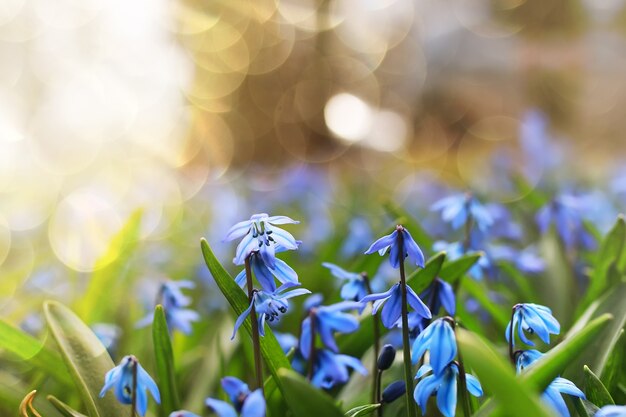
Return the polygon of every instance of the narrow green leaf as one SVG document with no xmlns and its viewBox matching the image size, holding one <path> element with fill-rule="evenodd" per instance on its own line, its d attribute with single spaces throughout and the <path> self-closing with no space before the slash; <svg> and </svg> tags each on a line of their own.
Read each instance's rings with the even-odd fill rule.
<svg viewBox="0 0 626 417">
<path fill-rule="evenodd" d="M 361 417 L 369 415 L 382 406 L 381 404 L 367 404 L 365 405 L 357 406 L 347 411 L 345 414 L 346 417 Z"/>
<path fill-rule="evenodd" d="M 521 379 L 526 382 L 535 386 L 538 390 L 542 391 L 573 362 L 574 359 L 578 358 L 585 349 L 593 343 L 597 336 L 603 329 L 607 327 L 612 318 L 608 313 L 592 321 L 580 331 L 565 340 L 552 349 L 536 362 L 522 375 Z"/>
<path fill-rule="evenodd" d="M 603 369 L 602 378 L 602 382 L 609 391 L 616 403 L 621 404 L 626 404 L 626 390 L 619 388 L 622 387 L 626 387 L 626 372 L 623 371 L 626 369 L 626 337 L 624 334 L 624 329 L 619 334 L 618 339 L 609 356 Z"/>
<path fill-rule="evenodd" d="M 295 372 L 287 369 L 279 369 L 278 376 L 284 389 L 284 397 L 294 416 L 303 417 L 317 417 L 321 416 L 328 417 L 344 417 L 343 413 L 334 403 L 333 399 L 327 394 L 320 390 L 315 388 L 304 378 Z"/>
<path fill-rule="evenodd" d="M 572 397 L 573 404 L 576 411 L 580 417 L 594 417 L 599 409 L 599 408 L 589 401 L 581 398 L 576 397 Z"/>
<path fill-rule="evenodd" d="M 609 277 L 612 268 L 619 264 L 622 258 L 626 258 L 624 255 L 624 250 L 626 242 L 626 222 L 623 215 L 619 215 L 615 224 L 601 243 L 600 247 L 596 255 L 594 266 L 590 279 L 589 287 L 581 304 L 578 312 L 580 312 L 594 300 L 601 296 L 610 284 Z M 622 271 L 617 275 L 621 275 Z"/>
<path fill-rule="evenodd" d="M 209 245 L 205 239 L 201 239 L 201 247 L 204 259 L 208 267 L 218 286 L 233 309 L 236 315 L 239 315 L 248 308 L 249 304 L 247 296 L 236 283 L 215 257 Z M 272 332 L 271 328 L 265 328 L 265 336 L 260 338 L 261 352 L 267 367 L 276 380 L 280 390 L 284 393 L 284 389 L 278 374 L 278 370 L 282 368 L 291 369 L 290 364 Z M 249 335 L 253 334 L 249 318 L 242 323 Z"/>
<path fill-rule="evenodd" d="M 104 383 L 104 375 L 115 366 L 106 349 L 94 333 L 68 308 L 57 302 L 47 300 L 44 304 L 44 315 L 51 332 L 59 348 L 62 357 L 75 383 L 81 398 L 90 417 L 118 417 L 129 413 L 129 409 L 121 405 L 115 398 L 112 393 L 108 393 L 104 398 L 99 398 L 99 393 Z"/>
<path fill-rule="evenodd" d="M 71 385 L 72 381 L 67 374 L 65 366 L 59 355 L 45 346 L 38 340 L 23 331 L 0 319 L 0 348 L 12 353 L 21 359 L 29 362 L 42 371 L 56 379 L 60 382 Z"/>
<path fill-rule="evenodd" d="M 421 226 L 417 220 L 402 208 L 390 202 L 386 202 L 383 206 L 387 213 L 394 218 L 403 218 L 404 220 L 403 225 L 408 231 L 421 248 L 427 250 L 431 248 L 434 242 L 432 238 L 428 234 Z"/>
<path fill-rule="evenodd" d="M 446 252 L 439 252 L 431 257 L 425 264 L 423 268 L 417 270 L 408 276 L 407 280 L 407 284 L 418 294 L 424 291 L 438 275 L 443 265 L 446 256 Z"/>
<path fill-rule="evenodd" d="M 449 262 L 442 267 L 439 276 L 446 281 L 450 283 L 454 283 L 462 276 L 470 270 L 470 268 L 475 265 L 483 254 L 479 252 L 477 253 L 473 253 L 467 254 L 461 257 Z"/>
<path fill-rule="evenodd" d="M 74 308 L 87 324 L 106 319 L 106 311 L 116 311 L 117 301 L 121 298 L 117 296 L 119 288 L 123 288 L 124 282 L 123 277 L 128 266 L 128 262 L 138 244 L 142 211 L 136 211 L 130 217 L 124 226 L 112 239 L 107 250 L 96 262 L 95 268 L 84 296 L 78 298 Z"/>
<path fill-rule="evenodd" d="M 585 365 L 584 368 L 584 392 L 587 399 L 597 406 L 602 407 L 606 405 L 614 405 L 615 403 L 613 399 L 604 385 L 599 379 L 591 370 L 590 368 Z"/>
<path fill-rule="evenodd" d="M 156 372 L 157 380 L 161 396 L 161 407 L 159 407 L 159 416 L 166 417 L 172 412 L 180 409 L 180 402 L 176 383 L 175 370 L 172 346 L 168 327 L 164 310 L 161 305 L 156 305 L 152 327 L 152 332 L 156 366 Z"/>
<path fill-rule="evenodd" d="M 51 404 L 65 417 L 88 417 L 83 414 L 71 408 L 71 407 L 59 400 L 55 396 L 49 395 L 46 397 Z"/>
<path fill-rule="evenodd" d="M 538 391 L 534 391 L 531 387 L 516 378 L 513 368 L 490 347 L 483 339 L 463 329 L 457 329 L 457 341 L 467 368 L 473 369 L 485 390 L 493 394 L 494 398 L 500 406 L 504 415 L 508 417 L 549 417 L 553 415 L 540 401 Z M 498 413 L 490 413 L 487 415 L 495 415 Z"/>
</svg>

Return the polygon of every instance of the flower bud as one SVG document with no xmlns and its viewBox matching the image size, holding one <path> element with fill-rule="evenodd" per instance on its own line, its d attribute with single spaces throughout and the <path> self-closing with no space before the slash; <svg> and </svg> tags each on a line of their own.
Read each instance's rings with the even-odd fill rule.
<svg viewBox="0 0 626 417">
<path fill-rule="evenodd" d="M 385 344 L 382 348 L 377 360 L 377 366 L 380 371 L 386 370 L 390 368 L 395 358 L 396 352 L 395 348 L 389 344 Z"/>
<path fill-rule="evenodd" d="M 394 401 L 405 394 L 406 388 L 405 381 L 399 380 L 392 383 L 385 388 L 382 394 L 382 403 L 390 403 Z"/>
</svg>

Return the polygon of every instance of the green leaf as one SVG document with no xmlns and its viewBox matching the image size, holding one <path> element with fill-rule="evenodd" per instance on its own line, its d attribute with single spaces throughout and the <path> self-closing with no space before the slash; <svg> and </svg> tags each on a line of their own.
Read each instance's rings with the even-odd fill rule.
<svg viewBox="0 0 626 417">
<path fill-rule="evenodd" d="M 176 382 L 174 362 L 172 346 L 164 309 L 161 305 L 156 305 L 152 327 L 152 332 L 156 366 L 156 374 L 161 397 L 161 407 L 159 407 L 159 415 L 163 417 L 167 416 L 172 412 L 180 409 L 179 398 Z"/>
<path fill-rule="evenodd" d="M 431 257 L 426 263 L 422 269 L 418 269 L 407 277 L 407 285 L 411 287 L 418 295 L 423 292 L 438 275 L 441 270 L 443 264 L 446 256 L 446 252 L 439 252 Z"/>
<path fill-rule="evenodd" d="M 57 353 L 49 349 L 32 336 L 4 321 L 0 319 L 0 347 L 13 354 L 23 360 L 28 361 L 33 365 L 47 374 L 66 384 L 71 385 L 72 381 L 67 374 L 65 366 L 62 360 Z"/>
<path fill-rule="evenodd" d="M 477 262 L 483 254 L 480 252 L 474 253 L 467 254 L 461 257 L 449 262 L 443 266 L 439 274 L 439 277 L 452 284 L 456 282 L 459 278 L 469 271 L 472 266 Z"/>
<path fill-rule="evenodd" d="M 71 408 L 71 407 L 59 400 L 55 396 L 49 395 L 46 397 L 51 404 L 65 417 L 88 417 L 83 414 Z"/>
<path fill-rule="evenodd" d="M 579 313 L 594 300 L 601 296 L 611 283 L 609 278 L 613 269 L 619 267 L 619 276 L 624 272 L 621 264 L 626 257 L 624 254 L 626 239 L 626 223 L 623 215 L 619 215 L 615 224 L 603 240 L 598 251 L 590 279 L 589 287 L 579 308 Z"/>
<path fill-rule="evenodd" d="M 357 406 L 347 411 L 345 414 L 346 417 L 360 417 L 369 415 L 382 406 L 381 404 L 367 404 L 365 405 Z"/>
<path fill-rule="evenodd" d="M 472 297 L 489 313 L 500 328 L 505 329 L 510 319 L 508 312 L 503 311 L 501 307 L 490 299 L 488 290 L 484 282 L 476 281 L 472 279 L 466 279 L 461 282 L 461 287 Z"/>
<path fill-rule="evenodd" d="M 249 307 L 248 297 L 236 283 L 215 257 L 209 245 L 205 239 L 201 239 L 201 247 L 204 259 L 208 267 L 218 286 L 233 309 L 236 315 L 239 315 Z M 281 392 L 285 392 L 278 374 L 279 369 L 283 368 L 287 369 L 291 369 L 290 364 L 272 332 L 271 328 L 265 328 L 265 336 L 260 338 L 260 345 L 263 358 L 268 369 L 275 379 Z M 249 318 L 243 322 L 243 326 L 250 335 L 252 335 L 252 330 Z"/>
<path fill-rule="evenodd" d="M 592 321 L 577 333 L 566 339 L 548 352 L 540 359 L 527 369 L 521 377 L 522 380 L 542 391 L 576 359 L 580 356 L 583 351 L 594 342 L 600 332 L 607 327 L 612 318 L 608 313 Z"/>
<path fill-rule="evenodd" d="M 417 220 L 402 208 L 390 202 L 388 202 L 382 205 L 386 211 L 391 217 L 401 219 L 403 220 L 403 225 L 409 232 L 419 246 L 424 249 L 430 249 L 435 242 L 421 226 Z"/>
<path fill-rule="evenodd" d="M 576 397 L 572 397 L 573 403 L 574 403 L 574 407 L 578 413 L 579 417 L 594 417 L 599 409 L 599 408 L 589 401 L 581 398 Z"/>
<path fill-rule="evenodd" d="M 95 268 L 84 296 L 78 298 L 74 308 L 87 324 L 106 319 L 107 312 L 116 311 L 117 301 L 122 298 L 118 296 L 118 289 L 124 288 L 125 283 L 122 278 L 125 274 L 129 261 L 138 243 L 142 215 L 142 211 L 136 211 L 130 217 L 124 226 L 113 238 L 104 254 L 96 261 Z"/>
<path fill-rule="evenodd" d="M 328 417 L 344 417 L 343 413 L 334 403 L 333 399 L 327 394 L 320 390 L 315 388 L 304 378 L 295 372 L 287 369 L 279 369 L 278 376 L 284 389 L 284 397 L 294 416 L 301 417 L 317 417 L 321 416 Z"/>
<path fill-rule="evenodd" d="M 585 365 L 584 368 L 584 392 L 587 399 L 597 406 L 602 407 L 606 405 L 614 405 L 615 403 L 613 399 L 604 385 L 599 379 L 591 370 L 590 368 Z"/>
<path fill-rule="evenodd" d="M 493 394 L 494 398 L 500 406 L 504 415 L 508 417 L 549 417 L 553 415 L 541 402 L 537 391 L 517 379 L 512 366 L 502 358 L 481 338 L 463 329 L 457 328 L 457 341 L 467 368 L 473 369 L 485 390 Z M 490 417 L 498 413 L 489 413 Z"/>
<path fill-rule="evenodd" d="M 115 366 L 106 349 L 94 333 L 68 308 L 57 302 L 48 301 L 44 303 L 44 315 L 51 332 L 58 346 L 67 368 L 77 387 L 80 396 L 90 417 L 116 417 L 129 414 L 129 409 L 120 404 L 111 392 L 99 399 L 99 393 L 104 383 L 104 375 Z"/>
</svg>

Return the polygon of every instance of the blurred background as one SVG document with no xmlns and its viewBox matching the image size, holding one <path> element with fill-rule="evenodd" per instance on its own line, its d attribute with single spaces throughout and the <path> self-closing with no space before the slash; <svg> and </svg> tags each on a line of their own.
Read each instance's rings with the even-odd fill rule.
<svg viewBox="0 0 626 417">
<path fill-rule="evenodd" d="M 502 165 L 525 172 L 531 188 L 541 180 L 544 165 L 528 163 L 544 154 L 568 156 L 575 169 L 562 176 L 598 178 L 619 167 L 623 154 L 626 90 L 626 0 L 245 0 L 225 1 L 161 0 L 3 0 L 0 5 L 0 275 L 0 299 L 5 312 L 30 308 L 11 296 L 25 286 L 69 298 L 65 277 L 81 278 L 110 261 L 102 258 L 110 240 L 136 209 L 143 209 L 141 235 L 149 250 L 150 273 L 161 274 L 160 265 L 199 261 L 198 238 L 203 235 L 216 243 L 231 223 L 295 198 L 311 228 L 310 243 L 333 228 L 334 220 L 319 213 L 359 214 L 359 204 L 390 196 L 402 202 L 424 187 L 424 177 L 484 193 L 498 185 Z M 523 137 L 546 136 L 559 145 L 558 152 L 539 141 L 532 153 L 525 152 Z M 523 196 L 502 186 L 500 202 L 511 202 Z M 176 253 L 160 243 L 180 239 Z M 221 245 L 226 260 L 231 248 Z"/>
</svg>

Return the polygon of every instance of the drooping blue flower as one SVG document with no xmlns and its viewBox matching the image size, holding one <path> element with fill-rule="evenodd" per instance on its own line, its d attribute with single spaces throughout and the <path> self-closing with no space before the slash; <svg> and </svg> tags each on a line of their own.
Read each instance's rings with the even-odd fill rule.
<svg viewBox="0 0 626 417">
<path fill-rule="evenodd" d="M 361 308 L 361 304 L 356 302 L 345 301 L 331 305 L 314 307 L 306 318 L 302 321 L 302 329 L 300 339 L 300 349 L 302 354 L 305 359 L 309 358 L 312 339 L 311 318 L 313 318 L 314 334 L 319 334 L 322 341 L 326 347 L 335 352 L 339 351 L 334 338 L 333 332 L 350 333 L 355 331 L 359 328 L 359 323 L 356 317 L 343 311 L 348 310 L 353 310 Z"/>
<path fill-rule="evenodd" d="M 262 291 L 256 291 L 248 308 L 237 318 L 231 339 L 232 340 L 239 328 L 250 313 L 254 305 L 259 328 L 259 335 L 265 336 L 264 327 L 266 321 L 272 322 L 278 319 L 280 315 L 286 313 L 288 308 L 288 299 L 301 295 L 310 293 L 309 290 L 302 288 L 295 289 L 288 291 L 289 289 L 300 284 L 286 283 L 281 286 L 273 293 Z"/>
<path fill-rule="evenodd" d="M 544 354 L 534 349 L 530 349 L 516 352 L 516 370 L 518 374 L 524 371 L 525 369 L 543 356 Z"/>
<path fill-rule="evenodd" d="M 341 290 L 341 299 L 348 301 L 359 301 L 368 294 L 367 286 L 364 278 L 362 274 L 347 271 L 337 265 L 327 262 L 322 263 L 322 265 L 330 270 L 332 275 L 336 278 L 346 281 Z"/>
<path fill-rule="evenodd" d="M 603 407 L 598 411 L 597 411 L 594 417 L 626 417 L 626 406 L 611 405 L 607 405 Z"/>
<path fill-rule="evenodd" d="M 576 387 L 574 383 L 564 378 L 557 377 L 546 389 L 542 395 L 542 400 L 558 412 L 561 417 L 571 417 L 564 399 L 561 394 L 566 394 L 585 399 L 585 395 L 580 389 Z"/>
<path fill-rule="evenodd" d="M 186 410 L 180 410 L 169 413 L 171 414 L 167 417 L 201 417 L 196 414 Z"/>
<path fill-rule="evenodd" d="M 322 305 L 324 298 L 323 294 L 319 293 L 315 293 L 306 298 L 303 304 L 303 309 L 306 313 L 310 312 L 311 309 L 319 306 Z"/>
<path fill-rule="evenodd" d="M 159 291 L 159 297 L 165 313 L 167 323 L 170 330 L 177 329 L 186 334 L 190 334 L 192 330 L 192 323 L 196 321 L 200 320 L 200 316 L 196 311 L 185 308 L 191 304 L 191 298 L 186 296 L 182 293 L 182 289 L 191 289 L 195 288 L 195 283 L 191 281 L 182 280 L 180 281 L 167 281 L 162 284 Z M 149 313 L 135 325 L 139 328 L 146 326 L 152 323 L 154 317 L 153 313 Z"/>
<path fill-rule="evenodd" d="M 384 326 L 388 328 L 395 327 L 401 316 L 402 308 L 402 291 L 400 283 L 395 283 L 388 291 L 381 293 L 376 293 L 368 295 L 359 301 L 362 303 L 374 302 L 372 310 L 373 315 L 377 313 L 380 307 L 384 304 L 381 314 L 381 320 Z M 432 315 L 429 309 L 412 289 L 412 288 L 406 285 L 407 295 L 407 302 L 413 308 L 414 312 L 424 318 L 431 319 Z"/>
<path fill-rule="evenodd" d="M 261 388 L 251 392 L 247 384 L 234 377 L 224 377 L 221 382 L 223 389 L 228 395 L 232 405 L 227 402 L 211 398 L 205 399 L 205 404 L 211 409 L 220 417 L 237 417 L 238 415 L 242 417 L 264 417 L 266 410 L 266 404 Z"/>
<path fill-rule="evenodd" d="M 472 221 L 480 231 L 485 232 L 494 222 L 492 217 L 488 210 L 470 193 L 458 194 L 446 197 L 438 201 L 431 206 L 431 211 L 441 211 L 441 216 L 443 221 L 450 223 L 454 230 L 464 226 L 468 221 Z"/>
<path fill-rule="evenodd" d="M 156 402 L 160 405 L 160 394 L 157 385 L 147 372 L 142 367 L 135 356 L 131 355 L 127 355 L 120 361 L 119 365 L 108 371 L 105 377 L 105 382 L 99 396 L 103 397 L 109 389 L 114 388 L 114 394 L 119 402 L 123 404 L 132 404 L 133 386 L 133 374 L 136 370 L 137 379 L 136 394 L 136 410 L 139 415 L 144 416 L 147 410 L 148 400 L 147 390 L 148 390 Z"/>
<path fill-rule="evenodd" d="M 437 406 L 441 413 L 446 417 L 454 417 L 457 403 L 457 379 L 459 372 L 458 364 L 452 362 L 444 368 L 440 374 L 435 373 L 431 373 L 432 369 L 430 365 L 423 365 L 417 372 L 416 378 L 422 378 L 417 385 L 414 391 L 414 399 L 419 406 L 423 415 L 426 413 L 428 399 L 432 395 L 436 394 L 437 398 Z M 465 374 L 468 393 L 476 397 L 482 396 L 483 392 L 479 381 L 472 374 Z"/>
<path fill-rule="evenodd" d="M 367 248 L 367 244 L 364 242 L 370 242 L 373 238 L 371 227 L 367 221 L 361 217 L 354 217 L 349 223 L 347 237 L 343 242 L 340 251 L 340 255 L 344 258 L 348 258 L 360 253 Z"/>
<path fill-rule="evenodd" d="M 422 332 L 417 337 L 413 343 L 411 358 L 413 363 L 416 364 L 428 349 L 430 352 L 430 364 L 436 375 L 440 375 L 443 371 L 454 359 L 457 353 L 457 348 L 454 330 L 451 324 L 449 318 L 440 318 L 435 320 Z"/>
<path fill-rule="evenodd" d="M 507 342 L 511 343 L 515 345 L 514 341 L 510 340 L 511 331 L 515 331 L 516 327 L 521 341 L 530 346 L 534 346 L 534 343 L 526 337 L 525 332 L 536 334 L 545 343 L 549 343 L 550 334 L 560 334 L 560 324 L 552 315 L 552 311 L 547 307 L 540 305 L 528 303 L 514 305 L 515 311 L 513 315 L 513 320 L 507 326 L 505 335 Z"/>
<path fill-rule="evenodd" d="M 349 368 L 353 369 L 363 375 L 367 375 L 368 372 L 359 359 L 346 355 L 335 353 L 325 349 L 321 349 L 316 352 L 316 357 L 313 376 L 311 382 L 314 386 L 326 389 L 329 389 L 338 384 L 342 384 L 348 381 L 349 377 Z"/>
<path fill-rule="evenodd" d="M 237 246 L 235 258 L 232 260 L 236 265 L 240 265 L 244 264 L 246 258 L 254 251 L 258 251 L 265 262 L 265 264 L 271 268 L 275 268 L 275 252 L 278 245 L 288 250 L 294 250 L 298 248 L 298 244 L 294 237 L 288 232 L 276 226 L 286 224 L 298 224 L 299 222 L 285 216 L 269 216 L 265 213 L 251 215 L 250 220 L 242 221 L 232 226 L 223 241 L 231 241 L 239 238 L 243 238 Z"/>
<path fill-rule="evenodd" d="M 449 283 L 439 278 L 435 278 L 427 288 L 421 295 L 421 299 L 426 301 L 432 314 L 438 315 L 442 306 L 450 316 L 454 316 L 456 311 L 456 300 L 453 288 Z"/>
<path fill-rule="evenodd" d="M 583 221 L 583 213 L 581 201 L 577 196 L 563 193 L 554 197 L 551 201 L 539 210 L 535 218 L 538 227 L 541 233 L 546 233 L 553 224 L 557 233 L 567 248 L 572 248 L 578 245 L 585 248 L 593 247 L 595 243 L 593 237 L 585 228 Z"/>
<path fill-rule="evenodd" d="M 273 292 L 277 289 L 274 279 L 275 276 L 282 285 L 288 282 L 294 283 L 298 283 L 298 275 L 287 263 L 276 257 L 274 267 L 269 267 L 265 262 L 261 255 L 257 252 L 253 252 L 250 257 L 250 262 L 251 268 L 254 274 L 264 291 Z M 246 272 L 244 268 L 235 278 L 235 282 L 242 288 L 246 284 Z M 282 246 L 276 248 L 275 254 L 285 250 Z"/>
<path fill-rule="evenodd" d="M 390 250 L 389 262 L 394 268 L 399 268 L 400 262 L 404 262 L 404 259 L 408 257 L 412 263 L 420 267 L 424 267 L 424 256 L 421 250 L 410 234 L 407 229 L 399 224 L 394 231 L 389 235 L 383 236 L 373 243 L 364 254 L 370 254 L 377 252 L 383 257 L 389 248 Z"/>
</svg>

